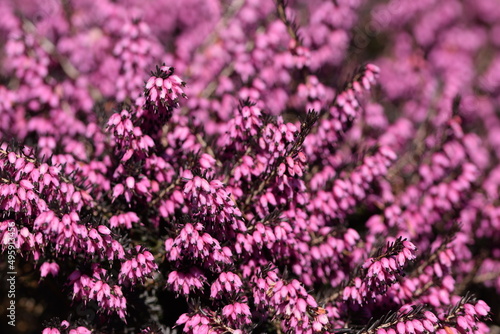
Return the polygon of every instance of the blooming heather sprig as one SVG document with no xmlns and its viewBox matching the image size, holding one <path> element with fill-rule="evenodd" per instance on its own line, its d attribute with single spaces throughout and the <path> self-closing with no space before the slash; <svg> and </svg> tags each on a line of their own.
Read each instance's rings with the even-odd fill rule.
<svg viewBox="0 0 500 334">
<path fill-rule="evenodd" d="M 234 304 L 230 304 L 223 307 L 222 311 L 222 315 L 229 321 L 230 327 L 237 328 L 241 328 L 245 325 L 251 324 L 252 322 L 251 318 L 252 316 L 249 305 L 245 303 L 241 303 L 235 302 Z"/>
<path fill-rule="evenodd" d="M 42 334 L 91 334 L 93 330 L 86 328 L 88 327 L 81 326 L 71 325 L 68 321 L 64 320 L 59 324 L 55 323 L 49 327 L 46 327 L 42 332 Z"/>
<path fill-rule="evenodd" d="M 424 307 L 406 306 L 402 307 L 397 313 L 391 313 L 375 321 L 358 333 L 369 334 L 373 333 L 382 334 L 406 334 L 437 333 L 441 334 L 454 333 L 484 332 L 486 326 L 478 320 L 489 316 L 489 307 L 481 300 L 477 300 L 470 295 L 458 299 L 457 303 L 446 313 L 438 316 L 432 311 Z"/>
<path fill-rule="evenodd" d="M 220 138 L 219 143 L 222 146 L 234 146 L 235 151 L 242 151 L 244 146 L 244 142 L 257 135 L 261 130 L 263 124 L 262 113 L 261 109 L 257 106 L 246 103 L 238 107 L 238 112 L 233 119 L 230 120 L 226 125 L 225 134 Z"/>
<path fill-rule="evenodd" d="M 142 0 L 60 1 L 18 0 L 0 2 L 0 132 L 0 243 L 1 252 L 17 252 L 17 262 L 11 264 L 24 281 L 15 287 L 20 309 L 32 306 L 23 298 L 29 295 L 44 318 L 55 318 L 44 325 L 18 316 L 18 327 L 28 332 L 61 333 L 225 333 L 448 334 L 487 333 L 488 305 L 500 290 L 500 117 L 500 79 L 500 10 L 495 0 L 426 2 L 367 0 L 222 1 L 218 0 L 152 1 L 145 7 Z M 55 305 L 70 304 L 62 323 Z M 475 290 L 485 302 L 471 297 L 466 291 Z M 47 300 L 44 292 L 59 289 Z M 354 71 L 361 61 L 368 63 Z"/>
<path fill-rule="evenodd" d="M 192 314 L 182 314 L 179 318 L 176 323 L 178 325 L 184 325 L 183 333 L 193 334 L 197 333 L 204 334 L 214 333 L 215 334 L 220 334 L 224 332 L 224 329 L 222 328 L 217 329 L 213 324 L 212 319 L 205 315 L 205 312 L 198 314 L 200 313 Z"/>
<path fill-rule="evenodd" d="M 215 269 L 218 264 L 230 263 L 231 250 L 226 246 L 221 246 L 220 242 L 209 234 L 203 232 L 204 228 L 201 223 L 197 223 L 194 225 L 190 223 L 186 223 L 179 232 L 176 238 L 170 238 L 165 241 L 166 256 L 168 260 L 174 262 L 189 259 L 193 260 L 206 267 Z"/>
<path fill-rule="evenodd" d="M 0 193 L 2 209 L 7 211 L 24 212 L 29 216 L 35 215 L 48 210 L 50 201 L 59 201 L 59 206 L 69 210 L 79 210 L 85 205 L 92 205 L 92 199 L 86 190 L 78 187 L 68 179 L 61 175 L 61 166 L 51 166 L 46 163 L 38 163 L 29 151 L 21 152 L 17 152 L 9 149 L 7 145 L 3 144 L 0 150 L 0 166 L 2 174 L 5 178 L 1 185 L 2 189 Z"/>
<path fill-rule="evenodd" d="M 122 162 L 128 161 L 132 156 L 134 154 L 141 152 L 145 155 L 147 155 L 150 149 L 154 146 L 154 142 L 151 137 L 143 134 L 141 128 L 134 125 L 131 119 L 132 117 L 131 113 L 127 110 L 123 110 L 119 113 L 114 113 L 110 118 L 108 122 L 107 129 L 108 132 L 112 133 L 115 144 L 118 145 L 117 150 L 123 152 L 121 159 Z"/>
<path fill-rule="evenodd" d="M 89 227 L 82 223 L 80 217 L 75 211 L 64 215 L 60 219 L 55 212 L 50 210 L 40 214 L 36 219 L 33 224 L 35 231 L 41 232 L 46 239 L 55 243 L 55 252 L 63 254 L 75 254 L 81 252 L 87 256 L 98 256 L 99 258 L 111 260 L 118 259 L 123 259 L 125 254 L 123 245 L 113 238 L 108 227 L 101 225 L 94 227 Z"/>
<path fill-rule="evenodd" d="M 456 328 L 456 331 L 461 332 L 470 332 L 483 331 L 487 330 L 486 325 L 481 320 L 489 317 L 490 308 L 483 300 L 478 300 L 471 295 L 467 295 L 461 299 L 445 314 L 439 317 L 441 328 L 437 332 L 441 334 L 447 333 L 449 328 Z"/>
<path fill-rule="evenodd" d="M 174 74 L 174 68 L 163 65 L 156 68 L 156 72 L 152 72 L 150 77 L 147 81 L 145 86 L 143 108 L 138 113 L 138 117 L 148 117 L 150 121 L 159 121 L 163 123 L 171 117 L 173 109 L 179 107 L 179 98 L 187 98 L 187 97 L 182 88 L 186 85 L 177 75 Z"/>
<path fill-rule="evenodd" d="M 125 212 L 127 213 L 122 213 L 111 217 L 109 220 L 110 227 L 113 228 L 120 227 L 124 227 L 128 229 L 131 229 L 133 225 L 131 224 L 140 222 L 139 218 L 135 212 Z"/>
<path fill-rule="evenodd" d="M 278 320 L 283 331 L 293 330 L 297 333 L 309 333 L 313 331 L 319 332 L 324 331 L 328 328 L 329 323 L 328 316 L 323 312 L 319 312 L 318 304 L 311 295 L 309 295 L 299 281 L 295 280 L 287 282 L 279 278 L 275 271 L 268 271 L 267 274 L 263 274 L 262 277 L 256 276 L 252 279 L 254 285 L 253 290 L 253 295 L 255 302 L 261 309 L 275 313 L 270 315 Z"/>
<path fill-rule="evenodd" d="M 213 298 L 221 298 L 225 294 L 230 294 L 239 295 L 242 291 L 242 282 L 239 276 L 231 272 L 222 272 L 219 276 L 211 286 L 211 290 L 210 297 Z"/>
<path fill-rule="evenodd" d="M 360 164 L 353 169 L 350 173 L 336 178 L 331 169 L 326 168 L 322 174 L 318 173 L 315 178 L 311 181 L 311 188 L 317 191 L 309 205 L 310 211 L 317 210 L 320 212 L 319 217 L 324 216 L 334 218 L 341 218 L 346 216 L 356 205 L 360 201 L 366 199 L 373 185 L 381 182 L 388 172 L 388 168 L 392 165 L 396 157 L 395 153 L 388 147 L 380 147 L 374 154 L 365 156 Z M 333 178 L 333 186 L 331 186 L 329 180 Z M 329 185 L 327 190 L 320 189 Z"/>
<path fill-rule="evenodd" d="M 127 98 L 136 98 L 140 94 L 143 87 L 142 74 L 159 58 L 162 51 L 151 32 L 150 28 L 146 22 L 134 18 L 122 26 L 120 33 L 120 38 L 113 48 L 113 55 L 120 61 L 120 75 L 116 80 L 116 98 L 119 102 L 123 101 Z"/>
<path fill-rule="evenodd" d="M 119 277 L 119 284 L 123 284 L 127 286 L 133 285 L 139 282 L 142 283 L 148 278 L 152 278 L 153 274 L 157 273 L 158 266 L 155 262 L 154 257 L 149 251 L 144 249 L 138 244 L 133 251 L 127 255 L 127 259 L 121 265 Z"/>
<path fill-rule="evenodd" d="M 360 304 L 365 303 L 373 299 L 378 295 L 386 292 L 388 287 L 396 283 L 398 278 L 403 275 L 403 269 L 408 263 L 416 258 L 415 252 L 417 248 L 410 242 L 400 237 L 391 243 L 388 243 L 386 247 L 380 249 L 375 256 L 367 259 L 362 267 L 365 272 L 364 276 L 354 278 L 352 286 L 345 286 L 343 293 L 343 300 L 352 300 Z"/>
<path fill-rule="evenodd" d="M 438 317 L 431 311 L 421 307 L 407 306 L 403 306 L 396 312 L 392 312 L 371 323 L 359 332 L 367 334 L 370 333 L 385 334 L 434 333 L 438 324 Z"/>
<path fill-rule="evenodd" d="M 448 306 L 454 297 L 454 291 L 455 281 L 452 275 L 452 266 L 457 259 L 453 248 L 449 247 L 456 236 L 452 230 L 451 235 L 443 240 L 436 240 L 429 251 L 419 256 L 425 260 L 408 272 L 404 280 L 400 279 L 397 283 L 388 288 L 387 295 L 403 304 L 406 303 L 413 303 L 417 300 L 419 303 L 429 305 L 438 308 Z"/>
<path fill-rule="evenodd" d="M 124 321 L 127 314 L 127 302 L 124 296 L 120 285 L 114 285 L 109 282 L 109 277 L 107 271 L 97 265 L 92 265 L 92 273 L 90 276 L 82 273 L 79 270 L 75 271 L 70 275 L 68 284 L 72 286 L 73 292 L 73 299 L 82 300 L 85 304 L 90 300 L 95 300 L 98 304 L 101 312 L 108 314 L 116 313 Z"/>
<path fill-rule="evenodd" d="M 167 285 L 178 295 L 183 295 L 187 297 L 193 292 L 202 291 L 206 283 L 206 278 L 203 273 L 199 268 L 195 267 L 191 267 L 188 272 L 171 271 L 168 276 Z"/>
<path fill-rule="evenodd" d="M 241 219 L 241 212 L 234 202 L 229 193 L 221 181 L 216 179 L 209 181 L 201 176 L 195 175 L 189 170 L 185 170 L 182 175 L 182 179 L 186 182 L 184 186 L 184 191 L 185 197 L 195 211 L 192 216 L 213 217 L 209 220 L 214 224 L 220 225 L 223 229 L 226 225 L 231 229 L 245 231 L 246 227 Z"/>
</svg>

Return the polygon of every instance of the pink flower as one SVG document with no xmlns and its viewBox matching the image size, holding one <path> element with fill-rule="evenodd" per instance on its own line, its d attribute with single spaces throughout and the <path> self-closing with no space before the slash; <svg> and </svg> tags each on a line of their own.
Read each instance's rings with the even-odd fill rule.
<svg viewBox="0 0 500 334">
<path fill-rule="evenodd" d="M 59 271 L 59 266 L 57 263 L 53 262 L 46 262 L 42 264 L 40 268 L 40 276 L 43 277 L 47 277 L 48 274 L 51 274 L 53 276 L 57 276 L 57 275 Z"/>
</svg>

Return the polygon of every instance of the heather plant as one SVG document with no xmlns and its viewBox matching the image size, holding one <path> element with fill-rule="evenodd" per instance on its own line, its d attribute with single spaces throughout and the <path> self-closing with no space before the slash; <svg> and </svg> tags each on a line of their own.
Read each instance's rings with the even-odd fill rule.
<svg viewBox="0 0 500 334">
<path fill-rule="evenodd" d="M 494 0 L 390 1 L 338 0 L 140 1 L 136 0 L 0 0 L 0 235 L 2 292 L 2 333 L 84 334 L 89 333 L 197 333 L 471 334 L 498 331 L 500 282 L 500 38 L 500 8 Z M 14 272 L 14 285 L 6 278 Z"/>
</svg>

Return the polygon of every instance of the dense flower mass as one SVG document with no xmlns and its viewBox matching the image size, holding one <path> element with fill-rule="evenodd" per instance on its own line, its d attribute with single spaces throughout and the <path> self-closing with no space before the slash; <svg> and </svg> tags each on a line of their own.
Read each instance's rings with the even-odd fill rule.
<svg viewBox="0 0 500 334">
<path fill-rule="evenodd" d="M 0 333 L 86 334 L 93 333 L 155 334 L 166 333 L 207 334 L 281 333 L 380 334 L 482 334 L 499 328 L 500 260 L 500 8 L 496 0 L 332 0 L 184 0 L 0 0 L 0 239 L 2 284 Z M 14 286 L 3 278 L 6 272 L 16 272 Z M 14 320 L 2 310 L 15 304 Z"/>
</svg>

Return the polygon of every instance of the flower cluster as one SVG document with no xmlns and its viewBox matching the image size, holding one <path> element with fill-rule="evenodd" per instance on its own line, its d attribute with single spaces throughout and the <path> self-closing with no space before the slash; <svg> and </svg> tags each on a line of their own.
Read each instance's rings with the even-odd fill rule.
<svg viewBox="0 0 500 334">
<path fill-rule="evenodd" d="M 219 0 L 152 1 L 130 0 L 73 1 L 7 0 L 0 2 L 0 251 L 16 257 L 8 272 L 17 272 L 16 301 L 18 331 L 52 334 L 119 333 L 129 334 L 194 333 L 453 334 L 482 334 L 500 323 L 495 305 L 500 293 L 500 154 L 500 7 L 492 0 L 449 0 L 420 2 L 397 0 L 274 0 L 223 1 Z M 13 332 L 11 326 L 0 323 L 0 332 Z"/>
<path fill-rule="evenodd" d="M 95 300 L 98 304 L 101 312 L 111 313 L 116 312 L 120 318 L 125 319 L 127 304 L 120 285 L 112 285 L 108 284 L 108 278 L 107 271 L 93 264 L 92 269 L 92 275 L 90 276 L 84 274 L 77 270 L 68 276 L 69 284 L 73 286 L 73 299 L 81 300 L 85 303 L 90 300 Z"/>
<path fill-rule="evenodd" d="M 70 334 L 89 334 L 93 332 L 87 328 L 83 326 L 79 326 L 77 327 L 70 325 L 69 321 L 63 320 L 59 325 L 55 324 L 53 326 L 47 327 L 42 331 L 42 334 L 61 334 L 65 333 Z"/>
<path fill-rule="evenodd" d="M 299 333 L 324 332 L 327 328 L 329 324 L 328 317 L 323 309 L 318 307 L 317 303 L 313 297 L 309 294 L 298 280 L 293 280 L 289 282 L 284 281 L 277 276 L 275 272 L 269 271 L 263 278 L 254 278 L 254 300 L 257 305 L 264 308 L 271 306 L 275 311 L 274 317 L 280 319 L 281 327 L 284 331 L 292 331 Z"/>
<path fill-rule="evenodd" d="M 151 277 L 153 273 L 157 271 L 158 267 L 154 260 L 153 255 L 149 251 L 145 250 L 139 245 L 136 245 L 134 253 L 129 254 L 130 259 L 127 260 L 121 264 L 119 280 L 119 284 L 135 284 L 143 281 L 147 278 Z"/>
<path fill-rule="evenodd" d="M 397 282 L 397 278 L 403 274 L 403 269 L 406 265 L 408 261 L 414 260 L 416 258 L 415 254 L 416 248 L 411 242 L 399 238 L 392 243 L 387 245 L 386 249 L 379 250 L 375 257 L 368 258 L 365 262 L 362 267 L 366 272 L 364 279 L 357 277 L 354 280 L 354 286 L 348 286 L 344 288 L 343 296 L 344 300 L 352 300 L 362 304 L 366 301 L 373 299 L 378 295 L 385 293 L 387 287 L 392 285 Z"/>
<path fill-rule="evenodd" d="M 163 65 L 163 66 L 157 68 L 155 73 L 151 73 L 152 76 L 148 79 L 145 85 L 145 96 L 138 100 L 144 104 L 144 109 L 138 113 L 138 117 L 147 117 L 148 121 L 164 123 L 169 117 L 170 119 L 173 108 L 178 107 L 179 105 L 179 98 L 183 97 L 186 98 L 182 88 L 186 85 L 178 76 L 174 74 L 174 68 Z"/>
<path fill-rule="evenodd" d="M 211 286 L 211 291 L 210 298 L 221 298 L 222 295 L 227 294 L 233 294 L 237 295 L 241 292 L 242 282 L 239 276 L 231 272 L 222 272 L 217 279 Z"/>
<path fill-rule="evenodd" d="M 394 334 L 409 334 L 432 333 L 445 334 L 450 332 L 457 333 L 462 333 L 477 332 L 485 329 L 485 325 L 478 321 L 478 317 L 485 316 L 489 313 L 490 308 L 482 301 L 475 300 L 468 295 L 463 298 L 459 299 L 456 303 L 448 312 L 438 316 L 429 310 L 421 307 L 404 307 L 394 314 L 389 314 L 378 321 L 365 328 L 361 333 Z"/>
</svg>

